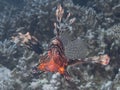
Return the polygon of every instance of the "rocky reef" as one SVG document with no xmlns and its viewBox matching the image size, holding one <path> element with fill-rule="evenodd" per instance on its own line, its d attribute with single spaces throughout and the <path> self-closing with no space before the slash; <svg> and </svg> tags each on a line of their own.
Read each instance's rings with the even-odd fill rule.
<svg viewBox="0 0 120 90">
<path fill-rule="evenodd" d="M 0 90 L 120 90 L 120 0 L 83 0 L 68 0 L 10 0 L 12 1 L 6 0 L 1 0 L 0 3 Z M 20 33 L 24 33 L 28 32 L 37 38 L 45 51 L 50 41 L 54 36 L 54 22 L 56 22 L 55 13 L 56 8 L 59 3 L 63 6 L 65 14 L 64 17 L 66 17 L 70 12 L 70 19 L 75 18 L 75 22 L 73 24 L 69 24 L 64 18 L 61 24 L 67 31 L 62 34 L 63 36 L 61 37 L 65 46 L 66 52 L 66 56 L 67 54 L 70 58 L 83 57 L 89 57 L 97 55 L 106 54 L 110 56 L 111 60 L 109 64 L 105 66 L 98 64 L 85 64 L 77 65 L 73 67 L 69 67 L 68 70 L 73 79 L 72 81 L 67 81 L 57 73 L 46 73 L 42 74 L 38 77 L 32 76 L 31 71 L 32 67 L 38 62 L 40 56 L 31 50 L 26 48 L 24 45 L 18 45 L 12 41 L 12 37 Z"/>
</svg>

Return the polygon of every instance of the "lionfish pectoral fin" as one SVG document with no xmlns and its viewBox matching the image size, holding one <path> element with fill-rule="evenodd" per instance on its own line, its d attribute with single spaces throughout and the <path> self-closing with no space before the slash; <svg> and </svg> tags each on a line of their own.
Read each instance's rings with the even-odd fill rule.
<svg viewBox="0 0 120 90">
<path fill-rule="evenodd" d="M 80 59 L 77 59 L 73 60 L 71 58 L 68 62 L 68 66 L 76 65 L 76 64 L 89 63 L 98 63 L 102 65 L 108 65 L 110 61 L 110 57 L 106 54 L 104 55 L 94 56 L 92 57 Z"/>
<path fill-rule="evenodd" d="M 84 63 L 82 60 L 77 60 L 79 59 L 72 60 L 72 59 L 68 61 L 68 66 L 71 66 Z"/>
</svg>

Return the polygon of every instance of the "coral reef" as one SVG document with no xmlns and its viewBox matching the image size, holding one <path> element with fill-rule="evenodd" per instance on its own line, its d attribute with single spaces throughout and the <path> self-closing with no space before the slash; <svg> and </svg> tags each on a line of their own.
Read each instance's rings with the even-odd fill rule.
<svg viewBox="0 0 120 90">
<path fill-rule="evenodd" d="M 0 89 L 3 90 L 61 90 L 120 90 L 120 59 L 119 61 L 120 55 L 120 0 L 85 0 L 84 2 L 81 0 L 24 0 L 1 0 L 0 3 Z M 64 18 L 60 26 L 68 30 L 63 33 L 61 38 L 65 46 L 67 55 L 72 58 L 81 57 L 87 57 L 104 54 L 109 54 L 111 59 L 110 64 L 106 66 L 102 66 L 98 64 L 92 65 L 94 64 L 87 64 L 77 65 L 74 67 L 69 67 L 68 70 L 73 79 L 72 81 L 67 81 L 63 78 L 57 73 L 56 74 L 48 73 L 42 74 L 38 77 L 32 76 L 31 71 L 32 67 L 37 63 L 40 56 L 36 54 L 31 50 L 13 43 L 11 40 L 12 37 L 20 32 L 25 34 L 26 32 L 30 32 L 31 35 L 36 37 L 41 45 L 47 50 L 48 42 L 54 37 L 54 22 L 56 22 L 55 13 L 56 7 L 60 2 L 64 8 L 65 18 L 70 13 L 69 19 L 73 20 L 73 17 L 76 21 L 72 24 Z M 79 49 L 77 53 L 76 49 Z M 69 51 L 73 49 L 73 52 Z M 71 52 L 71 54 L 68 53 Z"/>
<path fill-rule="evenodd" d="M 14 90 L 13 81 L 11 78 L 12 74 L 11 76 L 11 71 L 5 67 L 4 68 L 1 64 L 0 67 L 0 74 L 1 72 L 0 77 L 0 89 L 3 90 Z"/>
<path fill-rule="evenodd" d="M 16 45 L 9 40 L 6 39 L 2 42 L 0 42 L 0 59 L 1 57 L 0 62 L 1 64 L 10 69 L 13 69 L 14 68 L 16 63 L 17 63 L 17 58 L 14 56 L 18 54 L 15 53 L 17 53 L 17 49 Z M 6 65 L 6 63 L 9 63 L 11 65 Z"/>
</svg>

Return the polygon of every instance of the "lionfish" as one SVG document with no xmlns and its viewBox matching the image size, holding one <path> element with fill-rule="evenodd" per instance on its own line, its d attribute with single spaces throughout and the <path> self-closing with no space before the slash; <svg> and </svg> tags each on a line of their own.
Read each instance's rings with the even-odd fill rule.
<svg viewBox="0 0 120 90">
<path fill-rule="evenodd" d="M 40 73 L 42 72 L 38 73 L 38 71 L 46 72 L 51 72 L 55 73 L 58 72 L 62 75 L 67 79 L 71 78 L 70 77 L 70 76 L 67 71 L 67 67 L 71 65 L 74 65 L 84 63 L 89 63 L 87 62 L 94 63 L 99 63 L 103 65 L 107 65 L 108 64 L 110 59 L 108 55 L 103 55 L 97 56 L 81 59 L 80 58 L 78 59 L 70 57 L 66 53 L 66 48 L 64 46 L 63 42 L 61 38 L 62 37 L 62 33 L 64 33 L 64 27 L 63 29 L 61 25 L 60 27 L 60 23 L 61 23 L 64 12 L 63 7 L 62 9 L 61 5 L 58 5 L 56 12 L 56 15 L 57 23 L 54 23 L 55 28 L 54 32 L 55 30 L 55 36 L 51 41 L 50 45 L 48 46 L 48 50 L 46 54 L 43 54 L 42 55 L 43 51 L 43 50 L 37 39 L 33 36 L 32 37 L 28 31 L 26 34 L 19 33 L 19 35 L 18 36 L 13 38 L 15 42 L 16 41 L 19 39 L 20 43 L 24 43 L 27 47 L 31 49 L 37 53 L 40 54 L 42 54 L 41 56 L 38 65 L 37 63 L 37 67 L 36 65 L 33 70 L 34 74 L 42 74 Z M 75 18 L 74 18 L 70 20 L 70 24 L 72 24 L 75 20 Z M 69 18 L 70 14 L 68 14 L 67 19 Z M 78 40 L 77 42 L 81 41 L 82 40 Z M 74 46 L 77 44 L 73 43 Z M 69 48 L 71 47 L 68 44 Z M 69 50 L 71 50 L 70 48 Z"/>
</svg>

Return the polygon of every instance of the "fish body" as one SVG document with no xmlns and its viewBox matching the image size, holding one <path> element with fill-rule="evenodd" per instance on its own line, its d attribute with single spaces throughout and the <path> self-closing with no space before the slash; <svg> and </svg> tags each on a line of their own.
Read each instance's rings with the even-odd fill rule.
<svg viewBox="0 0 120 90">
<path fill-rule="evenodd" d="M 56 39 L 53 39 L 49 47 L 49 49 L 47 53 L 46 55 L 45 53 L 45 55 L 41 57 L 40 62 L 37 68 L 39 68 L 37 69 L 43 71 L 56 72 L 60 72 L 58 73 L 65 75 L 63 74 L 67 71 L 65 70 L 68 64 L 68 60 L 64 53 L 64 48 L 62 43 L 60 39 L 58 38 L 54 38 Z"/>
</svg>

